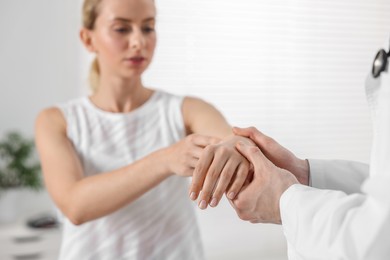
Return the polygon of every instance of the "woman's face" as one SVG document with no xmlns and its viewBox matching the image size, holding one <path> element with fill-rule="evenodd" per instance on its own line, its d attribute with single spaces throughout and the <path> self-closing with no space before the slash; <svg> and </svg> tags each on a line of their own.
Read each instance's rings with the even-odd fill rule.
<svg viewBox="0 0 390 260">
<path fill-rule="evenodd" d="M 128 78 L 141 75 L 151 62 L 154 52 L 156 44 L 155 21 L 156 10 L 153 0 L 103 0 L 99 9 L 99 15 L 95 23 L 95 28 L 91 33 L 91 37 L 93 48 L 98 57 L 101 75 L 108 73 L 119 77 Z"/>
</svg>

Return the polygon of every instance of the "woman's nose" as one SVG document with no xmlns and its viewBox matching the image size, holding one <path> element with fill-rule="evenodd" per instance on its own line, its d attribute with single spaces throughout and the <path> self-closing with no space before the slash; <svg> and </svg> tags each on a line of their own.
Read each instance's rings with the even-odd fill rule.
<svg viewBox="0 0 390 260">
<path fill-rule="evenodd" d="M 130 45 L 131 49 L 140 49 L 144 46 L 145 42 L 145 40 L 141 30 L 139 29 L 133 31 L 135 32 L 131 35 L 130 40 Z"/>
</svg>

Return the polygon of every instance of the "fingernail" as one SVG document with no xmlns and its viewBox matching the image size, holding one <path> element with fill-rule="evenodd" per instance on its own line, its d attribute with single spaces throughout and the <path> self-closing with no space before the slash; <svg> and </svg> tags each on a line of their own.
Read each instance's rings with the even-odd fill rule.
<svg viewBox="0 0 390 260">
<path fill-rule="evenodd" d="M 204 200 L 202 200 L 199 204 L 199 208 L 203 210 L 204 209 L 206 209 L 207 205 L 206 201 Z"/>
<path fill-rule="evenodd" d="M 196 198 L 196 193 L 195 192 L 191 192 L 190 197 L 191 200 L 195 200 Z"/>
<path fill-rule="evenodd" d="M 210 203 L 210 206 L 213 207 L 217 206 L 218 201 L 217 200 L 216 198 L 213 198 Z"/>
<path fill-rule="evenodd" d="M 230 192 L 228 195 L 229 200 L 230 199 L 234 199 L 235 195 L 235 193 L 234 192 Z"/>
</svg>

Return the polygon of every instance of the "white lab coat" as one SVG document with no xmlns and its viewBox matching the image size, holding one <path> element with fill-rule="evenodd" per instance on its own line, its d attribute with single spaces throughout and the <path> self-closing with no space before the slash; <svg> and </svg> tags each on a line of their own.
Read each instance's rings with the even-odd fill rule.
<svg viewBox="0 0 390 260">
<path fill-rule="evenodd" d="M 361 163 L 340 161 L 327 161 L 309 160 L 313 188 L 298 184 L 292 186 L 284 192 L 280 200 L 280 206 L 283 228 L 288 244 L 288 255 L 290 260 L 348 260 L 390 260 L 390 76 L 389 72 L 385 72 L 377 79 L 373 79 L 370 74 L 366 82 L 366 91 L 368 103 L 372 113 L 374 135 L 370 167 Z"/>
</svg>

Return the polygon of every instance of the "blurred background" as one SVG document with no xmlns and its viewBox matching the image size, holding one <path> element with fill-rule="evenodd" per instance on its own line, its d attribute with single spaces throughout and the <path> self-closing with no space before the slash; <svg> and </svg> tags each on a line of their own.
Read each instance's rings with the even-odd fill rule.
<svg viewBox="0 0 390 260">
<path fill-rule="evenodd" d="M 145 85 L 175 93 L 200 97 L 215 105 L 233 126 L 254 126 L 271 136 L 303 158 L 331 159 L 335 158 L 368 162 L 371 142 L 371 122 L 365 99 L 364 86 L 365 78 L 371 68 L 372 61 L 378 49 L 389 47 L 390 27 L 390 2 L 386 0 L 275 0 L 271 1 L 247 0 L 243 1 L 227 0 L 156 0 L 158 13 L 157 22 L 158 44 L 154 60 L 144 78 Z M 82 1 L 34 0 L 0 0 L 0 137 L 12 130 L 17 130 L 27 137 L 32 138 L 34 134 L 34 121 L 38 112 L 44 108 L 81 95 L 88 95 L 89 90 L 87 78 L 91 56 L 83 49 L 78 36 L 80 25 Z M 239 220 L 225 199 L 219 207 L 198 212 L 207 259 L 260 259 L 279 260 L 286 259 L 286 245 L 281 228 L 275 225 L 253 225 Z M 3 201 L 5 192 L 0 190 L 0 212 L 14 213 L 14 222 L 21 221 L 41 212 L 53 212 L 53 206 L 45 190 L 39 192 L 23 191 L 24 195 L 16 195 L 12 203 Z M 2 229 L 6 229 L 6 224 L 0 224 L 0 245 Z M 54 248 L 60 237 L 51 242 Z"/>
</svg>

